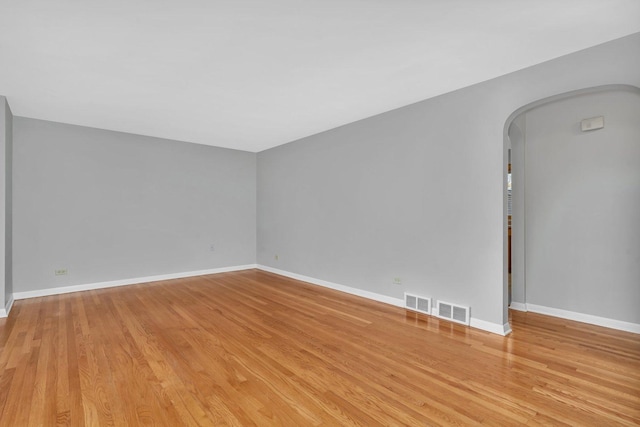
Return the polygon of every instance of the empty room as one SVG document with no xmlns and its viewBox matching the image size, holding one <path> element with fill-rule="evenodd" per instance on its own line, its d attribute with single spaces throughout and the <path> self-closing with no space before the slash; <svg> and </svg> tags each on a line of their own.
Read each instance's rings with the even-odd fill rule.
<svg viewBox="0 0 640 427">
<path fill-rule="evenodd" d="M 640 6 L 638 0 L 524 1 L 389 1 L 128 1 L 92 2 L 32 0 L 0 3 L 0 426 L 449 426 L 496 425 L 611 426 L 640 424 Z"/>
</svg>

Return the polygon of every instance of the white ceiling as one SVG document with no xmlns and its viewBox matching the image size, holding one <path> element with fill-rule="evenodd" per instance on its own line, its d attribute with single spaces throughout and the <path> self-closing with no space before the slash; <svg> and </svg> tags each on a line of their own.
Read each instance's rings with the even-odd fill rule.
<svg viewBox="0 0 640 427">
<path fill-rule="evenodd" d="M 252 151 L 259 151 L 530 66 L 562 55 L 640 31 L 640 0 L 180 0 L 0 0 L 0 94 L 6 96 L 15 115 Z"/>
</svg>

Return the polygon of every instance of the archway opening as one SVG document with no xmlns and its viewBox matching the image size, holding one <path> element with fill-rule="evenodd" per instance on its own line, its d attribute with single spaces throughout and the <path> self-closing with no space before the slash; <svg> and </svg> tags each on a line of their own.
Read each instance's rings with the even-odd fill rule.
<svg viewBox="0 0 640 427">
<path fill-rule="evenodd" d="M 623 85 L 609 85 L 562 94 L 535 102 L 519 109 L 511 115 L 505 124 L 505 152 L 510 153 L 512 196 L 511 229 L 508 220 L 507 171 L 505 167 L 505 265 L 504 284 L 505 302 L 511 309 L 538 312 L 625 330 L 640 331 L 640 317 L 630 301 L 640 301 L 640 268 L 637 261 L 640 257 L 640 232 L 636 224 L 640 214 L 640 104 L 640 88 Z M 511 244 L 509 252 L 509 230 L 511 234 Z"/>
</svg>

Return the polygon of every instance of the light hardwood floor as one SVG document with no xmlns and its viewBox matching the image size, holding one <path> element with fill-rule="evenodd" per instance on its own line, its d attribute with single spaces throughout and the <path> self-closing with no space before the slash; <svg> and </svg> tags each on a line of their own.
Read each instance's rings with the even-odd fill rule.
<svg viewBox="0 0 640 427">
<path fill-rule="evenodd" d="M 558 425 L 587 426 L 632 425 L 640 423 L 640 336 L 529 313 L 512 312 L 512 335 L 503 337 L 260 271 L 246 271 L 17 301 L 9 318 L 0 322 L 0 426 L 63 425 L 269 426 L 358 425 Z"/>
</svg>

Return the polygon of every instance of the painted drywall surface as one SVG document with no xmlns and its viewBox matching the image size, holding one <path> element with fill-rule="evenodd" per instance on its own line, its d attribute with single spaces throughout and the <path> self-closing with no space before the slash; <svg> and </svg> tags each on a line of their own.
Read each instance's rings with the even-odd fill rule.
<svg viewBox="0 0 640 427">
<path fill-rule="evenodd" d="M 12 135 L 12 124 L 13 118 L 11 110 L 5 97 L 0 95 L 0 163 L 3 167 L 0 177 L 0 296 L 0 300 L 2 303 L 0 310 L 4 314 L 8 302 L 12 299 L 13 293 L 12 226 Z"/>
<path fill-rule="evenodd" d="M 256 225 L 256 154 L 30 119 L 14 117 L 14 290 L 18 292 L 139 277 L 185 272 L 255 263 Z M 54 276 L 55 269 L 68 269 L 68 275 Z"/>
<path fill-rule="evenodd" d="M 480 84 L 259 153 L 258 162 L 258 263 L 264 265 L 385 295 L 401 298 L 404 291 L 471 306 L 471 317 L 498 324 L 507 323 L 504 244 L 506 230 L 504 218 L 506 160 L 503 138 L 504 122 L 518 108 L 543 98 L 573 90 L 608 84 L 640 84 L 640 36 L 636 34 Z M 394 276 L 402 279 L 402 285 L 392 284 Z"/>
<path fill-rule="evenodd" d="M 640 293 L 640 94 L 632 92 L 613 91 L 579 96 L 536 108 L 526 113 L 525 173 L 526 225 L 525 247 L 526 255 L 526 283 L 527 303 L 640 324 L 640 313 L 637 309 Z M 605 128 L 584 133 L 580 129 L 580 120 L 604 115 Z"/>
<path fill-rule="evenodd" d="M 525 204 L 524 191 L 525 183 L 524 168 L 519 165 L 524 165 L 525 153 L 524 149 L 526 130 L 526 115 L 522 114 L 512 121 L 509 130 L 509 136 L 511 145 L 512 161 L 512 246 L 512 292 L 511 296 L 512 302 L 523 304 L 526 303 L 525 282 L 525 253 L 524 244 L 518 244 L 524 242 L 525 228 L 524 224 L 525 212 Z"/>
<path fill-rule="evenodd" d="M 6 295 L 6 282 L 7 258 L 6 248 L 7 244 L 6 235 L 6 174 L 4 171 L 7 165 L 6 149 L 8 129 L 7 127 L 6 112 L 8 105 L 4 96 L 0 96 L 0 165 L 3 165 L 3 171 L 0 175 L 0 301 L 5 301 Z M 4 311 L 4 304 L 0 309 Z"/>
<path fill-rule="evenodd" d="M 4 298 L 4 303 L 5 307 L 12 298 L 13 292 L 13 237 L 12 227 L 13 215 L 12 211 L 13 189 L 12 179 L 13 173 L 13 116 L 9 105 L 5 98 L 4 103 L 4 120 L 5 134 L 4 145 L 5 157 L 4 161 L 5 167 L 5 216 L 4 220 L 5 226 L 5 233 L 4 237 L 5 249 L 5 261 L 4 272 L 5 280 L 4 287 L 5 291 Z"/>
</svg>

